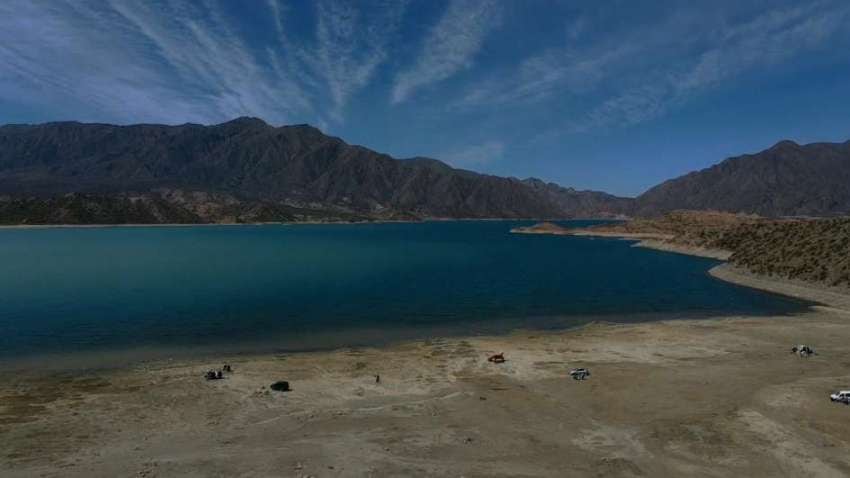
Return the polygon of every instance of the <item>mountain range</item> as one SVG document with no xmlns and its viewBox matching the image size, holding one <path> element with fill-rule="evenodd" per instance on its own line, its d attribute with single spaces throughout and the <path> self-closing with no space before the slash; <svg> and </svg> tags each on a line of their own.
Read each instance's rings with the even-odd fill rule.
<svg viewBox="0 0 850 478">
<path fill-rule="evenodd" d="M 850 141 L 843 143 L 817 143 L 802 145 L 785 140 L 762 152 L 733 157 L 709 168 L 666 181 L 650 189 L 637 198 L 633 214 L 640 216 L 650 216 L 679 209 L 704 210 L 751 213 L 769 217 L 790 216 L 833 216 L 850 214 Z"/>
<path fill-rule="evenodd" d="M 369 220 L 448 218 L 559 218 L 655 215 L 675 209 L 714 209 L 770 215 L 833 215 L 850 213 L 850 143 L 799 145 L 785 141 L 762 153 L 729 159 L 713 167 L 662 183 L 636 198 L 619 197 L 596 191 L 581 191 L 532 178 L 524 180 L 487 175 L 454 168 L 433 158 L 397 159 L 322 133 L 309 125 L 274 127 L 257 118 L 240 118 L 217 125 L 114 125 L 71 122 L 0 126 L 0 222 L 7 224 L 59 223 L 173 223 Z"/>
</svg>

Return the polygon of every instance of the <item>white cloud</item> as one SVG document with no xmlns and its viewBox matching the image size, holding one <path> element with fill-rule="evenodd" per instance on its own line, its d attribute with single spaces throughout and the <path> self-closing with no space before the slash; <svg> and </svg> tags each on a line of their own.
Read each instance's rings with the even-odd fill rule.
<svg viewBox="0 0 850 478">
<path fill-rule="evenodd" d="M 283 12 L 285 9 L 283 5 L 277 0 L 267 0 L 268 6 L 271 13 L 273 23 L 276 31 L 278 35 L 281 39 L 285 38 L 285 30 L 283 24 Z"/>
<path fill-rule="evenodd" d="M 483 143 L 469 146 L 440 155 L 441 159 L 457 167 L 469 167 L 478 166 L 491 163 L 502 158 L 506 146 L 501 141 L 488 141 Z"/>
<path fill-rule="evenodd" d="M 582 36 L 583 33 L 587 30 L 588 26 L 588 18 L 584 16 L 581 16 L 576 19 L 567 25 L 566 32 L 569 40 L 575 40 Z"/>
<path fill-rule="evenodd" d="M 666 68 L 642 74 L 637 85 L 629 87 L 605 100 L 589 112 L 586 117 L 572 123 L 570 129 L 575 132 L 613 125 L 635 124 L 658 117 L 712 88 L 754 70 L 771 67 L 822 46 L 850 20 L 850 7 L 846 6 L 835 9 L 825 9 L 820 3 L 803 7 L 794 7 L 766 12 L 746 22 L 729 25 L 720 30 L 719 38 L 698 54 L 695 59 L 688 58 L 671 64 Z"/>
<path fill-rule="evenodd" d="M 487 34 L 501 22 L 500 5 L 494 0 L 452 0 L 442 17 L 429 33 L 420 56 L 411 68 L 398 74 L 393 88 L 391 102 L 398 103 L 405 101 L 416 90 L 430 84 L 444 80 L 463 70 L 471 67 L 475 56 L 481 48 Z"/>
<path fill-rule="evenodd" d="M 170 11 L 148 3 L 112 0 L 112 6 L 155 46 L 162 56 L 182 78 L 186 84 L 198 83 L 197 87 L 202 91 L 206 88 L 213 97 L 213 104 L 227 117 L 249 114 L 281 118 L 294 110 L 309 110 L 311 106 L 304 93 L 298 85 L 284 77 L 273 75 L 238 35 L 234 33 L 219 11 L 219 5 L 211 0 L 204 1 L 202 10 L 175 2 L 170 3 Z"/>
<path fill-rule="evenodd" d="M 154 0 L 143 2 L 128 0 L 9 0 L 0 4 L 0 97 L 14 95 L 10 100 L 51 109 L 75 110 L 75 119 L 93 118 L 121 122 L 157 121 L 170 122 L 214 122 L 242 115 L 259 116 L 276 123 L 309 120 L 323 123 L 328 116 L 340 122 L 349 99 L 372 81 L 378 66 L 389 56 L 389 49 L 406 7 L 406 1 L 381 0 L 367 6 L 335 0 L 322 0 L 316 4 L 315 39 L 302 38 L 296 43 L 286 30 L 289 9 L 281 0 L 268 0 L 260 4 L 269 20 L 265 26 L 272 32 L 271 43 L 263 45 L 249 39 L 231 17 L 226 16 L 224 0 Z"/>
<path fill-rule="evenodd" d="M 835 10 L 819 8 L 821 5 L 810 5 L 806 7 L 797 7 L 767 12 L 746 23 L 735 25 L 725 30 L 720 43 L 702 53 L 695 65 L 682 75 L 674 75 L 673 82 L 677 93 L 705 88 L 754 68 L 774 65 L 823 44 L 829 37 L 845 26 L 850 18 L 850 8 L 846 7 Z"/>
<path fill-rule="evenodd" d="M 709 90 L 749 72 L 769 68 L 797 58 L 809 51 L 824 46 L 850 22 L 850 5 L 839 2 L 814 2 L 802 6 L 796 5 L 757 11 L 741 7 L 743 11 L 690 8 L 673 11 L 651 24 L 641 24 L 611 31 L 605 28 L 592 28 L 590 17 L 580 16 L 565 23 L 565 44 L 548 48 L 524 59 L 514 69 L 494 72 L 490 77 L 471 86 L 452 107 L 467 111 L 483 107 L 516 108 L 551 100 L 568 104 L 572 116 L 562 124 L 555 124 L 553 134 L 586 131 L 602 127 L 636 124 L 661 116 Z M 595 38 L 587 39 L 588 31 L 606 31 Z"/>
<path fill-rule="evenodd" d="M 544 100 L 551 96 L 567 93 L 574 94 L 584 92 L 594 88 L 599 81 L 616 71 L 620 71 L 625 64 L 633 60 L 640 51 L 636 45 L 627 43 L 606 48 L 593 49 L 589 52 L 575 52 L 568 49 L 551 49 L 526 59 L 518 66 L 516 74 L 479 84 L 472 88 L 456 106 L 464 108 L 520 102 L 532 102 Z"/>
<path fill-rule="evenodd" d="M 513 69 L 496 72 L 489 80 L 480 81 L 471 87 L 453 107 L 461 109 L 471 109 L 483 106 L 523 105 L 560 97 L 584 95 L 600 89 L 611 82 L 629 78 L 635 70 L 646 68 L 648 61 L 666 54 L 673 44 L 680 49 L 694 40 L 692 35 L 687 34 L 696 22 L 696 15 L 672 15 L 653 25 L 640 25 L 614 33 L 608 32 L 596 38 L 585 39 L 579 44 L 578 37 L 587 37 L 589 31 L 607 30 L 607 23 L 601 28 L 592 28 L 590 17 L 582 15 L 567 20 L 564 25 L 564 43 L 548 47 L 525 58 Z"/>
<path fill-rule="evenodd" d="M 156 121 L 173 122 L 211 122 L 248 114 L 283 122 L 312 110 L 312 103 L 302 88 L 287 78 L 277 75 L 266 66 L 233 30 L 214 1 L 189 4 L 171 1 L 153 3 L 116 0 L 98 3 L 79 1 L 12 1 L 0 4 L 0 80 L 18 85 L 13 89 L 0 88 L 0 94 L 11 90 L 28 96 L 21 100 L 34 105 L 60 105 L 81 110 L 75 120 L 88 116 L 122 122 Z"/>
<path fill-rule="evenodd" d="M 388 44 L 399 27 L 407 2 L 385 2 L 376 9 L 377 13 L 368 17 L 351 4 L 332 0 L 322 0 L 317 3 L 318 22 L 316 32 L 317 43 L 313 49 L 302 51 L 302 58 L 318 76 L 324 79 L 328 86 L 333 106 L 331 114 L 336 120 L 341 120 L 343 110 L 352 95 L 367 85 L 375 73 L 376 69 L 388 56 Z"/>
<path fill-rule="evenodd" d="M 663 113 L 667 107 L 667 99 L 668 91 L 665 85 L 657 85 L 647 84 L 626 91 L 616 96 L 607 99 L 589 112 L 583 120 L 571 125 L 571 132 L 581 132 L 616 123 L 620 125 L 631 125 L 640 123 L 656 117 Z"/>
</svg>

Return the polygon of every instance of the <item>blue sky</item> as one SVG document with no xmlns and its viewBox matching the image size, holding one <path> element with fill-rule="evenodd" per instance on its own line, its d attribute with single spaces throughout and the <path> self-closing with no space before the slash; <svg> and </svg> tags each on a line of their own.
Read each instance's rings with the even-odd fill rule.
<svg viewBox="0 0 850 478">
<path fill-rule="evenodd" d="M 309 123 L 343 139 L 400 157 L 431 156 L 459 167 L 501 175 L 544 178 L 568 186 L 633 196 L 662 180 L 709 165 L 731 155 L 758 151 L 786 138 L 801 142 L 850 140 L 850 1 L 673 1 L 413 0 L 409 1 L 271 0 L 6 0 L 0 3 L 0 123 L 28 123 L 63 120 L 121 123 L 215 123 L 245 115 L 261 117 L 273 125 Z"/>
</svg>

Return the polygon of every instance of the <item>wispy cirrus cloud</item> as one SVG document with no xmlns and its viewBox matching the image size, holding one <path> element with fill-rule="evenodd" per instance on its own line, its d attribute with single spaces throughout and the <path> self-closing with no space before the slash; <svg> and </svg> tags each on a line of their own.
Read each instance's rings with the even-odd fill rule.
<svg viewBox="0 0 850 478">
<path fill-rule="evenodd" d="M 595 48 L 590 51 L 579 52 L 568 49 L 551 49 L 523 60 L 513 75 L 479 83 L 469 90 L 455 106 L 465 108 L 521 102 L 532 102 L 544 100 L 549 97 L 567 92 L 573 94 L 582 93 L 595 87 L 599 81 L 621 69 L 640 51 L 636 45 L 627 43 L 603 48 Z"/>
<path fill-rule="evenodd" d="M 452 0 L 439 21 L 430 31 L 426 39 L 420 55 L 415 64 L 408 69 L 397 74 L 391 95 L 391 103 L 399 103 L 408 99 L 413 92 L 427 85 L 444 80 L 463 70 L 471 67 L 475 56 L 481 48 L 487 34 L 501 22 L 501 11 L 499 3 L 494 0 Z"/>
<path fill-rule="evenodd" d="M 312 107 L 299 85 L 273 73 L 254 53 L 241 37 L 234 32 L 220 11 L 220 5 L 212 0 L 205 0 L 198 9 L 191 4 L 170 2 L 166 8 L 148 3 L 123 0 L 112 0 L 111 4 L 155 49 L 184 83 L 213 99 L 212 104 L 226 117 L 248 114 L 265 114 L 271 117 L 282 117 L 295 110 L 308 110 Z"/>
<path fill-rule="evenodd" d="M 747 22 L 731 26 L 723 30 L 717 44 L 701 53 L 697 61 L 682 74 L 671 73 L 671 81 L 677 92 L 695 90 L 713 85 L 754 68 L 771 66 L 823 45 L 829 38 L 847 26 L 850 15 L 850 5 L 845 4 L 833 9 L 826 9 L 816 3 L 767 12 Z"/>
<path fill-rule="evenodd" d="M 631 125 L 657 118 L 711 89 L 730 82 L 747 73 L 776 66 L 794 60 L 809 51 L 824 46 L 850 22 L 850 5 L 840 2 L 822 1 L 801 5 L 782 5 L 750 15 L 688 9 L 672 12 L 654 23 L 625 28 L 621 31 L 605 33 L 591 41 L 577 42 L 595 28 L 587 17 L 567 20 L 564 45 L 545 49 L 524 59 L 513 70 L 496 72 L 489 78 L 470 86 L 452 107 L 466 111 L 495 106 L 502 108 L 535 106 L 545 101 L 569 101 L 571 113 L 566 126 L 558 125 L 552 134 L 582 132 L 604 127 Z"/>
<path fill-rule="evenodd" d="M 324 0 L 316 4 L 315 41 L 291 36 L 286 30 L 288 6 L 280 0 L 270 0 L 254 6 L 265 9 L 274 43 L 265 45 L 252 43 L 227 12 L 228 5 L 220 0 L 189 2 L 174 0 L 131 1 L 11 0 L 0 5 L 0 81 L 4 86 L 0 93 L 31 104 L 60 102 L 77 106 L 77 118 L 94 117 L 118 121 L 213 122 L 243 115 L 260 116 L 275 122 L 286 122 L 307 117 L 323 124 L 325 114 L 340 122 L 349 99 L 372 80 L 378 66 L 388 58 L 388 47 L 405 11 L 406 2 L 381 1 L 369 4 L 370 12 L 363 11 L 358 3 Z"/>
<path fill-rule="evenodd" d="M 272 121 L 286 121 L 313 108 L 303 89 L 289 79 L 275 75 L 234 30 L 221 10 L 221 4 L 211 0 L 190 4 L 173 1 L 143 2 L 112 0 L 107 2 L 65 1 L 11 1 L 0 5 L 0 80 L 16 84 L 15 89 L 2 89 L 25 95 L 28 104 L 59 103 L 76 105 L 82 117 L 88 115 L 118 121 L 210 122 L 247 114 L 263 116 Z"/>
<path fill-rule="evenodd" d="M 823 4 L 818 3 L 764 12 L 748 21 L 729 25 L 712 32 L 716 37 L 694 57 L 680 59 L 667 67 L 650 70 L 641 75 L 637 83 L 609 97 L 577 121 L 571 122 L 569 129 L 574 132 L 581 132 L 608 126 L 637 124 L 660 116 L 708 90 L 757 69 L 769 68 L 822 46 L 850 22 L 850 6 L 840 3 L 834 8 L 824 8 Z"/>
<path fill-rule="evenodd" d="M 388 45 L 398 29 L 407 4 L 405 1 L 385 1 L 380 3 L 371 14 L 367 15 L 350 3 L 331 0 L 322 0 L 317 3 L 318 23 L 316 29 L 316 44 L 311 48 L 303 50 L 301 58 L 317 76 L 324 79 L 328 86 L 332 102 L 331 115 L 339 121 L 342 117 L 342 112 L 351 96 L 370 82 L 378 66 L 388 58 Z"/>
<path fill-rule="evenodd" d="M 555 44 L 522 59 L 516 67 L 509 70 L 497 72 L 488 79 L 471 86 L 453 106 L 463 109 L 472 109 L 483 106 L 535 103 L 555 97 L 574 96 L 589 94 L 615 82 L 631 77 L 635 71 L 642 71 L 652 67 L 652 62 L 673 57 L 695 41 L 694 29 L 706 20 L 699 15 L 675 13 L 658 19 L 656 23 L 651 25 L 641 24 L 612 33 L 607 31 L 588 41 L 578 42 L 578 38 L 589 35 L 588 31 L 602 29 L 592 24 L 593 20 L 583 15 L 565 20 L 563 39 L 559 44 Z"/>
<path fill-rule="evenodd" d="M 279 38 L 283 39 L 286 37 L 283 22 L 283 16 L 285 9 L 285 5 L 280 2 L 280 0 L 266 0 L 271 14 L 271 19 Z"/>
</svg>

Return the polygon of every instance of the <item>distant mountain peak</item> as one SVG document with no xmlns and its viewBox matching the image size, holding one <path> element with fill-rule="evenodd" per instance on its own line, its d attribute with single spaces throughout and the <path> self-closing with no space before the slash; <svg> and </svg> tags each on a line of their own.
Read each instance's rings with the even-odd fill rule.
<svg viewBox="0 0 850 478">
<path fill-rule="evenodd" d="M 220 124 L 217 126 L 230 126 L 253 127 L 266 127 L 271 126 L 261 118 L 246 116 L 241 116 Z"/>
<path fill-rule="evenodd" d="M 546 188 L 559 190 L 559 191 L 571 194 L 577 193 L 581 192 L 570 186 L 562 186 L 556 183 L 552 182 L 547 182 L 541 179 L 534 177 L 528 177 L 528 178 L 520 180 L 525 184 L 534 188 L 539 189 L 546 189 Z M 593 191 L 586 191 L 589 192 L 595 192 Z"/>
<path fill-rule="evenodd" d="M 801 145 L 792 140 L 785 139 L 787 140 L 782 140 L 778 142 L 769 149 L 771 150 L 793 149 L 797 149 L 801 147 Z"/>
<path fill-rule="evenodd" d="M 297 131 L 303 131 L 312 133 L 316 133 L 324 135 L 326 134 L 319 128 L 308 123 L 300 123 L 302 124 L 285 125 L 280 127 L 280 128 Z"/>
<path fill-rule="evenodd" d="M 535 177 L 529 177 L 522 180 L 522 181 L 527 183 L 528 184 L 543 185 L 547 184 L 547 182 Z"/>
<path fill-rule="evenodd" d="M 850 214 L 850 148 L 847 143 L 817 143 L 801 145 L 789 140 L 784 140 L 761 152 L 734 157 L 708 168 L 669 180 L 648 190 L 637 199 L 636 213 L 640 215 L 659 215 L 676 209 L 713 210 L 728 212 L 758 214 L 764 216 L 825 216 Z"/>
</svg>

